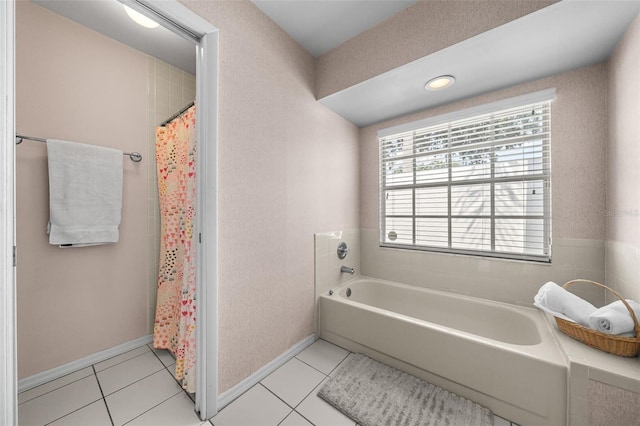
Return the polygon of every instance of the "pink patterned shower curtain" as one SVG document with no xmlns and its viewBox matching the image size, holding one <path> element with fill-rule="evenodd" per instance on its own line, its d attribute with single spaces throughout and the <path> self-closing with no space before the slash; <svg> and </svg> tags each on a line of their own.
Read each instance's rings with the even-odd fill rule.
<svg viewBox="0 0 640 426">
<path fill-rule="evenodd" d="M 195 105 L 165 126 L 156 128 L 156 155 L 161 224 L 159 270 L 156 311 L 154 327 L 154 347 L 170 350 L 176 356 L 175 377 L 188 392 L 195 393 L 195 333 L 196 321 L 195 260 L 196 251 L 194 238 L 196 193 L 195 166 L 196 136 L 195 117 Z"/>
</svg>

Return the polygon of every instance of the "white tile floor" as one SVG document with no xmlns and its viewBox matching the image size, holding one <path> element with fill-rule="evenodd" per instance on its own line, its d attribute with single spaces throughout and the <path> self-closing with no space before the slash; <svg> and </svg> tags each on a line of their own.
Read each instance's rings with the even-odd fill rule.
<svg viewBox="0 0 640 426">
<path fill-rule="evenodd" d="M 138 348 L 19 394 L 18 420 L 20 426 L 41 426 L 45 425 L 66 426 L 96 426 L 145 425 L 190 426 L 211 425 L 207 422 L 202 422 L 194 412 L 194 403 L 173 377 L 174 358 L 166 351 L 152 349 L 149 345 Z"/>
<path fill-rule="evenodd" d="M 172 369 L 174 360 L 168 352 L 155 350 L 144 346 L 19 394 L 19 426 L 63 425 L 108 426 L 130 425 L 135 426 L 302 426 L 356 426 L 354 422 L 315 395 L 319 388 L 348 356 L 350 352 L 319 339 L 227 406 L 207 422 L 200 421 L 194 412 L 192 398 L 173 380 Z M 496 426 L 511 426 L 510 421 L 496 418 Z"/>
</svg>

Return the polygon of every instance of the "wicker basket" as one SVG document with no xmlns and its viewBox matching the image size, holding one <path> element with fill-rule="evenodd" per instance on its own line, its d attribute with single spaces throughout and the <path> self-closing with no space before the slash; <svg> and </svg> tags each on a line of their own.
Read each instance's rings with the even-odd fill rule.
<svg viewBox="0 0 640 426">
<path fill-rule="evenodd" d="M 637 318 L 633 310 L 624 298 L 614 290 L 602 284 L 589 280 L 578 279 L 567 282 L 562 288 L 566 289 L 577 282 L 586 282 L 603 288 L 615 294 L 622 302 L 628 310 L 634 322 L 635 337 L 624 337 L 616 335 L 606 334 L 560 318 L 555 317 L 557 325 L 562 332 L 575 339 L 590 346 L 606 352 L 625 357 L 635 357 L 640 351 L 640 326 Z"/>
</svg>

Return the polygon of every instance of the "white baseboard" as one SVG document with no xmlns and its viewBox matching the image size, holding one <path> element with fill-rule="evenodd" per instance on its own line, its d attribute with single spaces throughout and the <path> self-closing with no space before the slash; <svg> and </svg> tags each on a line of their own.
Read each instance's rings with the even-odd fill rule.
<svg viewBox="0 0 640 426">
<path fill-rule="evenodd" d="M 281 366 L 309 346 L 316 341 L 315 333 L 298 343 L 282 354 L 236 385 L 218 396 L 217 401 L 217 406 L 218 412 L 227 405 L 260 381 L 272 372 Z"/>
<path fill-rule="evenodd" d="M 119 355 L 147 344 L 153 342 L 153 335 L 147 335 L 105 350 L 68 363 L 23 379 L 19 380 L 18 385 L 18 392 L 22 392 L 63 376 L 82 369 L 115 356 Z"/>
<path fill-rule="evenodd" d="M 71 373 L 152 342 L 154 336 L 148 335 L 122 344 L 63 365 L 20 380 L 18 383 L 18 392 L 22 392 Z M 312 335 L 304 339 L 245 379 L 225 392 L 219 395 L 217 399 L 218 411 L 227 405 L 271 373 L 316 341 L 316 337 L 313 333 Z"/>
</svg>

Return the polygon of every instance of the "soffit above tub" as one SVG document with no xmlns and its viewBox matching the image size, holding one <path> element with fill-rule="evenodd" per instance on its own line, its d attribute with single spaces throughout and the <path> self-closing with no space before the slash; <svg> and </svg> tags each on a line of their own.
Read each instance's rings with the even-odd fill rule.
<svg viewBox="0 0 640 426">
<path fill-rule="evenodd" d="M 366 30 L 380 23 L 413 4 L 418 0 L 279 0 L 252 0 L 252 2 L 293 38 L 316 58 Z"/>
<path fill-rule="evenodd" d="M 142 52 L 157 58 L 184 71 L 196 75 L 196 48 L 194 43 L 185 39 L 166 28 L 162 26 L 150 29 L 138 25 L 128 17 L 121 3 L 116 0 L 83 0 L 79 1 L 61 0 L 31 0 L 36 4 L 111 38 Z"/>
<path fill-rule="evenodd" d="M 640 11 L 640 1 L 582 1 L 564 0 L 545 8 L 395 69 L 323 98 L 319 101 L 348 120 L 360 127 L 500 89 L 601 62 L 607 59 L 630 24 Z M 452 75 L 456 78 L 455 84 L 444 90 L 426 92 L 423 87 L 430 78 L 445 74 Z"/>
</svg>

